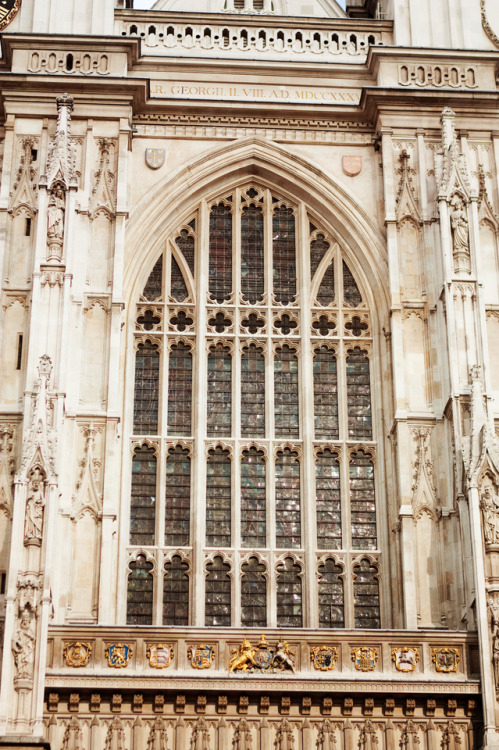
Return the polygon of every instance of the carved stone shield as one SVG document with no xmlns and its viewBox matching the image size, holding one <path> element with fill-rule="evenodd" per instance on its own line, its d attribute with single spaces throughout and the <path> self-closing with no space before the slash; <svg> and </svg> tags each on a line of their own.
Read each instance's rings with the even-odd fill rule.
<svg viewBox="0 0 499 750">
<path fill-rule="evenodd" d="M 150 666 L 157 669 L 162 669 L 166 668 L 170 665 L 174 650 L 172 644 L 157 643 L 149 645 L 146 652 L 146 655 L 149 660 Z"/>
<path fill-rule="evenodd" d="M 165 149 L 147 148 L 145 151 L 145 160 L 147 165 L 152 169 L 156 170 L 163 166 L 165 162 Z"/>
<path fill-rule="evenodd" d="M 403 672 L 410 672 L 414 671 L 419 660 L 419 651 L 417 648 L 407 647 L 400 647 L 400 648 L 392 650 L 392 660 L 397 670 Z"/>
<path fill-rule="evenodd" d="M 342 156 L 342 165 L 344 173 L 348 176 L 354 177 L 358 175 L 362 170 L 362 156 L 352 155 L 348 156 Z"/>
</svg>

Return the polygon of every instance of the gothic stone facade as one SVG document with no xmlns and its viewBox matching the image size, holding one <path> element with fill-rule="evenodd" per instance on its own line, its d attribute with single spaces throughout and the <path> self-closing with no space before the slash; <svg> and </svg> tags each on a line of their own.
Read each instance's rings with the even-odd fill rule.
<svg viewBox="0 0 499 750">
<path fill-rule="evenodd" d="M 334 0 L 159 1 L 147 12 L 108 0 L 12 0 L 1 10 L 0 355 L 0 599 L 3 641 L 0 694 L 0 746 L 64 750 L 326 750 L 463 749 L 498 746 L 499 630 L 499 226 L 499 12 L 495 0 L 357 0 L 344 9 Z"/>
</svg>

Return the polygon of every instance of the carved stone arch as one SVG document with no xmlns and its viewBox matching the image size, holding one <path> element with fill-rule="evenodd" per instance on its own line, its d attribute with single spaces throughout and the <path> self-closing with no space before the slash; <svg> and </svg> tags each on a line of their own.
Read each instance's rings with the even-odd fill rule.
<svg viewBox="0 0 499 750">
<path fill-rule="evenodd" d="M 205 443 L 205 456 L 207 460 L 209 451 L 214 450 L 217 448 L 221 448 L 229 453 L 230 460 L 233 461 L 235 457 L 234 452 L 234 444 L 221 440 L 215 440 L 213 441 L 209 441 Z"/>
<path fill-rule="evenodd" d="M 178 335 L 168 336 L 166 343 L 166 348 L 168 352 L 171 352 L 172 347 L 179 344 L 183 344 L 190 349 L 192 355 L 196 354 L 195 353 L 195 343 L 193 338 L 185 336 Z"/>
<path fill-rule="evenodd" d="M 101 216 L 105 217 L 109 222 L 113 222 L 116 217 L 115 213 L 111 209 L 106 206 L 100 206 L 94 210 L 96 211 L 89 213 L 89 221 L 92 222 Z"/>
<path fill-rule="evenodd" d="M 155 439 L 145 437 L 138 440 L 132 440 L 130 444 L 131 450 L 131 457 L 133 458 L 135 451 L 143 447 L 146 447 L 154 450 L 154 454 L 156 458 L 160 458 L 160 448 L 159 441 Z"/>
<path fill-rule="evenodd" d="M 222 557 L 223 562 L 230 565 L 230 569 L 228 572 L 230 578 L 232 579 L 234 575 L 234 562 L 232 554 L 227 552 L 224 550 L 214 550 L 206 555 L 204 562 L 204 573 L 206 578 L 207 572 L 207 566 L 209 563 L 213 563 L 216 557 Z"/>
<path fill-rule="evenodd" d="M 241 460 L 243 452 L 247 451 L 253 448 L 259 452 L 263 453 L 266 463 L 269 458 L 269 448 L 268 444 L 264 443 L 260 443 L 256 440 L 248 440 L 240 443 L 240 447 L 239 460 Z"/>
<path fill-rule="evenodd" d="M 315 460 L 317 460 L 318 455 L 324 452 L 324 450 L 328 450 L 337 456 L 340 461 L 342 460 L 344 451 L 343 445 L 336 445 L 328 441 L 327 443 L 322 444 L 314 446 L 314 452 Z"/>
<path fill-rule="evenodd" d="M 281 443 L 274 443 L 274 448 L 273 457 L 275 461 L 279 453 L 282 453 L 287 450 L 291 451 L 291 453 L 296 455 L 296 459 L 301 466 L 302 458 L 302 445 L 290 442 L 283 442 Z"/>
<path fill-rule="evenodd" d="M 339 576 L 343 581 L 347 581 L 348 572 L 348 568 L 346 560 L 342 554 L 338 554 L 331 550 L 320 554 L 317 559 L 317 571 L 320 566 L 325 564 L 329 560 L 333 561 L 335 565 L 341 567 L 342 571 Z"/>
<path fill-rule="evenodd" d="M 221 346 L 224 348 L 228 348 L 232 358 L 236 352 L 235 343 L 233 339 L 227 339 L 220 336 L 218 337 L 210 337 L 211 338 L 206 338 L 206 347 L 207 351 L 213 347 L 217 347 Z"/>
<path fill-rule="evenodd" d="M 133 299 L 138 299 L 147 280 L 147 274 L 157 257 L 157 249 L 162 239 L 172 235 L 178 225 L 178 212 L 186 216 L 192 215 L 193 207 L 208 195 L 230 194 L 232 188 L 246 183 L 258 173 L 258 183 L 295 200 L 303 200 L 312 214 L 322 217 L 321 224 L 332 237 L 340 239 L 346 257 L 356 269 L 356 280 L 367 293 L 368 307 L 375 310 L 374 299 L 384 314 L 388 308 L 387 259 L 385 242 L 379 230 L 349 189 L 323 173 L 320 167 L 295 155 L 290 155 L 284 148 L 265 139 L 251 136 L 232 143 L 214 147 L 169 175 L 163 184 L 152 189 L 134 210 L 130 219 L 125 285 L 126 295 Z M 168 196 L 168 205 L 175 206 L 175 215 L 165 210 L 165 196 Z M 186 178 L 193 187 L 187 196 L 185 189 Z"/>
<path fill-rule="evenodd" d="M 248 550 L 241 554 L 240 561 L 240 574 L 242 577 L 242 565 L 249 562 L 250 558 L 256 558 L 259 562 L 265 566 L 265 570 L 263 574 L 267 581 L 270 579 L 270 563 L 268 558 L 265 554 L 258 550 Z"/>
<path fill-rule="evenodd" d="M 175 439 L 169 440 L 166 444 L 166 457 L 168 458 L 169 451 L 178 447 L 189 451 L 189 456 L 192 460 L 193 454 L 193 446 L 191 441 L 185 440 L 181 438 L 177 438 L 179 439 Z"/>
<path fill-rule="evenodd" d="M 130 574 L 130 563 L 135 562 L 139 556 L 145 557 L 147 563 L 153 563 L 153 567 L 150 571 L 151 574 L 155 574 L 157 571 L 157 561 L 155 555 L 146 549 L 138 547 L 133 550 L 134 551 L 129 551 L 127 557 L 127 573 Z"/>
<path fill-rule="evenodd" d="M 349 463 L 352 459 L 352 456 L 359 451 L 363 452 L 371 457 L 374 463 L 376 462 L 376 447 L 372 445 L 368 445 L 364 443 L 359 443 L 347 447 L 348 457 Z"/>
<path fill-rule="evenodd" d="M 397 223 L 397 231 L 400 232 L 404 225 L 407 224 L 411 225 L 419 234 L 422 230 L 421 222 L 413 217 L 412 215 L 404 215 Z"/>
<path fill-rule="evenodd" d="M 179 303 L 173 298 L 167 290 L 165 290 L 166 295 L 172 304 L 185 304 L 190 302 L 195 303 L 195 282 L 187 262 L 183 254 L 178 247 L 174 239 L 172 239 L 168 244 L 171 255 L 171 257 L 175 259 L 181 271 L 187 289 L 188 295 L 186 299 Z"/>
<path fill-rule="evenodd" d="M 159 354 L 162 351 L 163 339 L 161 338 L 145 334 L 136 334 L 134 337 L 134 351 L 137 351 L 140 344 L 145 345 L 143 344 L 149 343 L 158 347 Z"/>
<path fill-rule="evenodd" d="M 304 560 L 303 555 L 294 551 L 287 551 L 277 556 L 274 562 L 274 570 L 278 575 L 279 569 L 284 563 L 287 558 L 291 558 L 295 564 L 300 565 L 300 570 L 299 575 L 303 582 L 304 579 Z"/>
<path fill-rule="evenodd" d="M 375 567 L 377 571 L 374 577 L 378 580 L 380 580 L 381 574 L 381 563 L 378 555 L 370 553 L 366 551 L 367 552 L 361 552 L 353 557 L 351 562 L 352 568 L 352 574 L 354 568 L 358 565 L 364 560 L 367 560 L 371 566 Z"/>
<path fill-rule="evenodd" d="M 20 215 L 25 215 L 27 218 L 34 219 L 37 213 L 37 210 L 27 203 L 19 203 L 14 208 L 9 210 L 9 214 L 13 220 Z"/>
<path fill-rule="evenodd" d="M 179 548 L 167 550 L 163 554 L 163 569 L 165 564 L 171 562 L 173 557 L 178 556 L 183 563 L 187 563 L 189 566 L 187 573 L 190 579 L 192 571 L 192 558 L 191 554 L 184 549 Z"/>
</svg>

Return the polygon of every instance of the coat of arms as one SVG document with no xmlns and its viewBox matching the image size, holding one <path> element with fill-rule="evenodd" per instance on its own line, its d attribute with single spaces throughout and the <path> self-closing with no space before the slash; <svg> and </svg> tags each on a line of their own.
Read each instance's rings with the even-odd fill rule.
<svg viewBox="0 0 499 750">
<path fill-rule="evenodd" d="M 406 647 L 392 649 L 392 660 L 397 670 L 403 672 L 410 672 L 414 671 L 419 660 L 420 657 L 418 648 Z"/>
<path fill-rule="evenodd" d="M 379 651 L 377 648 L 369 647 L 359 647 L 352 650 L 351 654 L 356 670 L 365 672 L 374 670 L 379 657 Z"/>
<path fill-rule="evenodd" d="M 169 644 L 160 643 L 156 644 L 152 644 L 147 647 L 146 655 L 149 660 L 149 665 L 154 668 L 159 669 L 167 668 L 170 664 L 173 657 L 174 649 L 173 645 Z"/>
<path fill-rule="evenodd" d="M 432 661 L 435 665 L 436 671 L 444 673 L 457 672 L 457 666 L 460 660 L 460 656 L 459 649 L 451 647 L 445 647 L 443 648 L 434 648 L 432 651 Z"/>
<path fill-rule="evenodd" d="M 128 666 L 129 661 L 132 656 L 132 646 L 129 644 L 118 643 L 116 644 L 110 644 L 106 646 L 105 653 L 109 667 L 118 668 L 123 668 Z"/>
<path fill-rule="evenodd" d="M 353 155 L 349 156 L 342 156 L 342 165 L 344 173 L 348 176 L 354 177 L 358 175 L 362 170 L 362 156 Z"/>
<path fill-rule="evenodd" d="M 338 649 L 337 647 L 322 645 L 324 646 L 318 646 L 311 649 L 311 660 L 315 670 L 325 671 L 329 671 L 333 670 L 336 664 L 338 656 Z"/>
<path fill-rule="evenodd" d="M 92 646 L 90 643 L 78 642 L 73 642 L 65 645 L 63 653 L 67 666 L 76 668 L 79 667 L 83 667 L 87 666 L 92 652 Z"/>
<path fill-rule="evenodd" d="M 215 648 L 216 647 L 204 644 L 199 644 L 195 647 L 191 646 L 188 649 L 188 657 L 191 661 L 192 667 L 196 669 L 209 669 L 212 665 L 215 654 Z"/>
<path fill-rule="evenodd" d="M 21 6 L 21 0 L 2 0 L 0 3 L 0 31 L 2 31 L 13 19 L 18 12 Z"/>
<path fill-rule="evenodd" d="M 165 149 L 146 148 L 145 153 L 145 159 L 147 166 L 154 170 L 158 169 L 164 165 L 165 161 Z"/>
<path fill-rule="evenodd" d="M 273 671 L 271 672 L 295 671 L 295 651 L 290 648 L 289 644 L 285 641 L 281 641 L 272 649 L 266 640 L 266 636 L 262 635 L 257 645 L 253 646 L 249 640 L 245 638 L 238 648 L 231 649 L 231 657 L 229 663 L 229 672 L 253 672 L 255 669 L 264 672 Z"/>
</svg>

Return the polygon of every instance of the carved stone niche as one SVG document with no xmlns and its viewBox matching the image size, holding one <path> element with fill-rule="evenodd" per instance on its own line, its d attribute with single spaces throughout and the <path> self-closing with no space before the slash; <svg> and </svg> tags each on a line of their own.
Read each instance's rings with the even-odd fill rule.
<svg viewBox="0 0 499 750">
<path fill-rule="evenodd" d="M 480 490 L 480 506 L 482 513 L 482 525 L 486 551 L 494 551 L 499 552 L 499 496 L 497 482 L 491 473 L 487 472 L 482 479 Z"/>
</svg>

